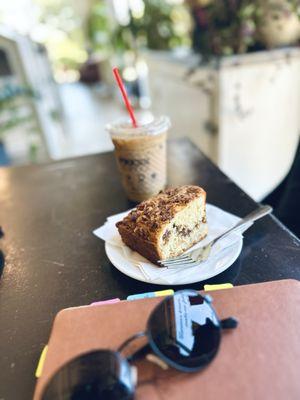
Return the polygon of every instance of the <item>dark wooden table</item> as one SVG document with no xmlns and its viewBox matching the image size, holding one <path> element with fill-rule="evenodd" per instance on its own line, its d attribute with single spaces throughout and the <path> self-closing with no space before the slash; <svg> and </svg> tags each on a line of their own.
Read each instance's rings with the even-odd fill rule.
<svg viewBox="0 0 300 400">
<path fill-rule="evenodd" d="M 107 216 L 127 209 L 131 206 L 123 193 L 112 152 L 36 166 L 0 169 L 0 223 L 5 234 L 0 243 L 5 259 L 0 282 L 0 400 L 30 400 L 35 382 L 34 373 L 41 350 L 47 342 L 53 318 L 59 310 L 66 307 L 82 305 L 114 297 L 126 298 L 130 294 L 154 290 L 157 286 L 137 282 L 121 274 L 109 262 L 105 254 L 103 243 L 92 234 L 92 230 L 102 224 Z M 300 241 L 271 215 L 256 223 L 247 233 L 241 257 L 226 271 L 208 282 L 212 283 L 232 282 L 237 285 L 289 278 L 300 279 Z M 223 174 L 186 139 L 169 142 L 169 185 L 195 184 L 203 186 L 207 190 L 209 202 L 242 217 L 255 208 L 257 204 Z M 204 286 L 202 282 L 191 286 L 199 290 Z"/>
</svg>

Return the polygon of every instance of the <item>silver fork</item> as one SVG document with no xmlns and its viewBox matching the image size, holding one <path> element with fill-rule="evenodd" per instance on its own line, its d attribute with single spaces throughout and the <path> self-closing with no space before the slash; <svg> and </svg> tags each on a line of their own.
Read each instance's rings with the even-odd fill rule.
<svg viewBox="0 0 300 400">
<path fill-rule="evenodd" d="M 255 210 L 242 219 L 235 225 L 231 228 L 214 239 L 206 245 L 202 247 L 180 256 L 164 260 L 157 261 L 161 266 L 168 267 L 184 267 L 188 266 L 190 267 L 195 266 L 206 260 L 209 256 L 212 247 L 221 239 L 228 235 L 228 234 L 239 230 L 250 222 L 253 222 L 271 213 L 273 209 L 269 205 L 264 205 Z"/>
</svg>

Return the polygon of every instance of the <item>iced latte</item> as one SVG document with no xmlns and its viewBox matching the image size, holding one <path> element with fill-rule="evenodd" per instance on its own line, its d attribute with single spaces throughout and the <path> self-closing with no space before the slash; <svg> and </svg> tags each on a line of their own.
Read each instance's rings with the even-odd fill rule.
<svg viewBox="0 0 300 400">
<path fill-rule="evenodd" d="M 142 201 L 156 194 L 166 186 L 166 144 L 167 132 L 170 126 L 170 120 L 166 117 L 160 117 L 147 124 L 139 126 L 135 128 L 129 123 L 122 123 L 110 124 L 106 127 L 110 134 L 115 147 L 115 154 L 122 180 L 123 186 L 129 199 L 138 202 Z"/>
</svg>

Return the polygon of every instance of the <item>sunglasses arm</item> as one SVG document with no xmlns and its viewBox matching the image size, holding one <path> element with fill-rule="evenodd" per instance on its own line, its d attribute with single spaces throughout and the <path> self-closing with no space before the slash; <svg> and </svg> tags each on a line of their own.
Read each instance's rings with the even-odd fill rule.
<svg viewBox="0 0 300 400">
<path fill-rule="evenodd" d="M 128 362 L 132 362 L 136 360 L 144 357 L 148 354 L 152 352 L 152 350 L 149 344 L 148 343 L 138 349 L 133 353 L 130 355 L 126 357 Z M 146 332 L 138 332 L 138 333 L 130 337 L 124 342 L 121 344 L 117 350 L 118 352 L 122 352 L 130 343 L 137 339 L 141 337 L 145 337 L 146 336 Z"/>
<path fill-rule="evenodd" d="M 145 357 L 150 353 L 153 353 L 153 349 L 151 348 L 150 344 L 147 343 L 132 354 L 126 358 L 130 362 L 136 361 L 138 359 Z M 170 338 L 174 344 L 176 344 L 188 353 L 190 353 L 190 350 L 180 342 L 170 336 Z M 125 343 L 129 343 L 137 337 L 141 337 L 136 335 L 133 337 L 128 339 Z M 122 348 L 123 350 L 125 346 L 121 345 L 124 347 Z"/>
<path fill-rule="evenodd" d="M 133 362 L 139 359 L 145 358 L 148 354 L 153 353 L 153 350 L 152 350 L 150 345 L 148 343 L 143 346 L 127 357 L 127 361 L 129 362 Z"/>
<path fill-rule="evenodd" d="M 229 330 L 237 328 L 238 324 L 238 320 L 237 319 L 233 317 L 231 317 L 221 320 L 221 328 L 224 330 Z"/>
<path fill-rule="evenodd" d="M 125 341 L 121 344 L 117 350 L 118 352 L 122 352 L 131 342 L 141 337 L 142 337 L 146 336 L 146 332 L 139 332 L 134 335 L 130 337 Z"/>
</svg>

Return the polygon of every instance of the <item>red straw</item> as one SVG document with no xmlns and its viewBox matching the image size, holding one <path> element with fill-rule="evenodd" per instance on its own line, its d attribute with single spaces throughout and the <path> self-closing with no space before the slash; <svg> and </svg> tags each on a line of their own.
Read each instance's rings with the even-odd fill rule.
<svg viewBox="0 0 300 400">
<path fill-rule="evenodd" d="M 121 91 L 124 101 L 125 104 L 131 119 L 133 127 L 137 128 L 137 124 L 133 109 L 130 103 L 126 90 L 121 77 L 119 73 L 119 71 L 117 67 L 113 68 L 113 70 L 115 77 L 115 78 Z"/>
</svg>

